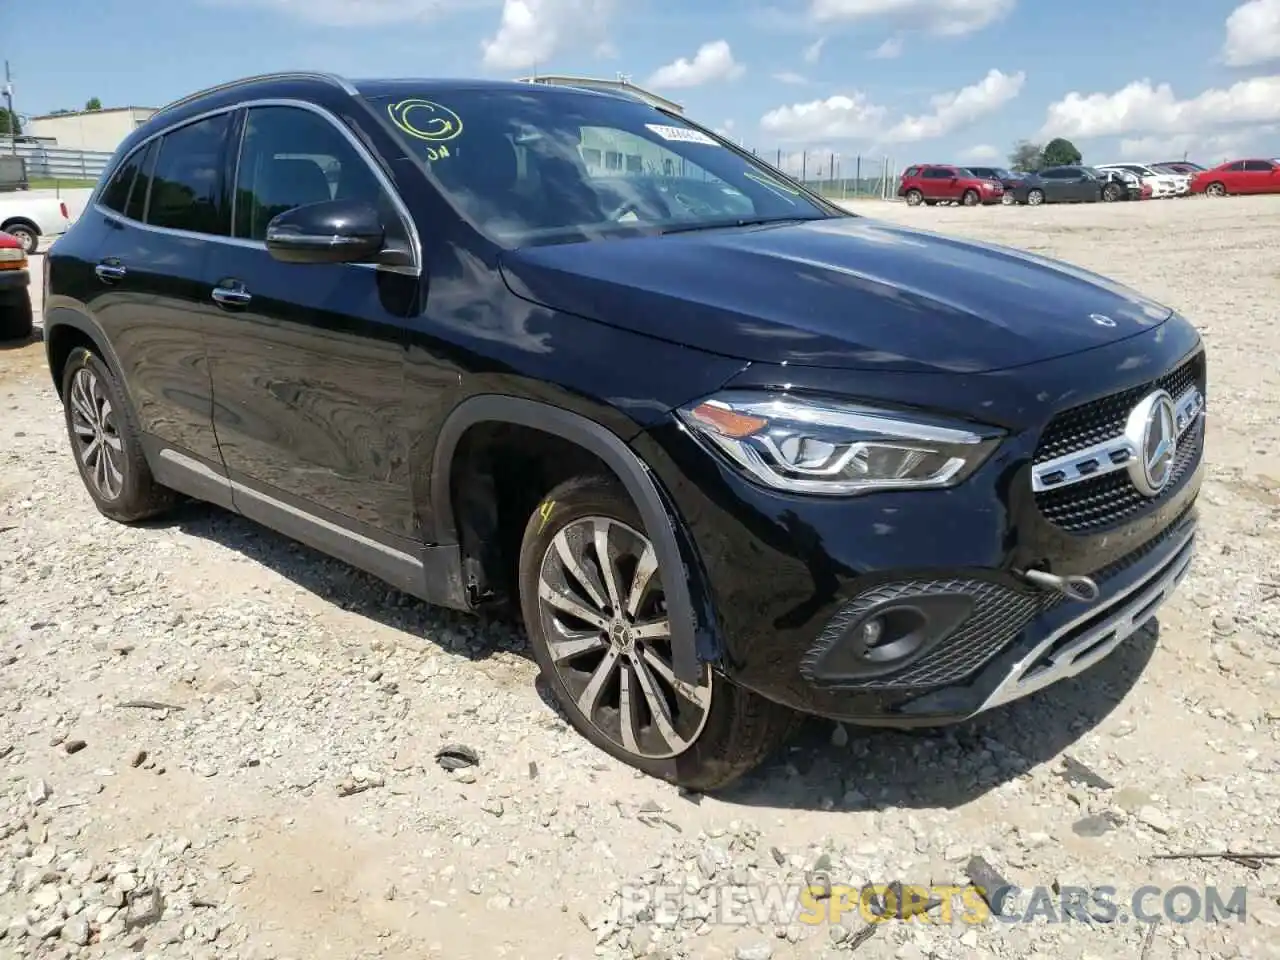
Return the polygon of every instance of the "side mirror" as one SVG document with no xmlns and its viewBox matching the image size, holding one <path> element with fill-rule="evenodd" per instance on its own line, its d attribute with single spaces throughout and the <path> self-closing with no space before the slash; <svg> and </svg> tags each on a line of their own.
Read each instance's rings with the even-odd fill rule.
<svg viewBox="0 0 1280 960">
<path fill-rule="evenodd" d="M 377 262 L 384 245 L 386 232 L 376 208 L 367 202 L 342 199 L 318 202 L 297 207 L 275 216 L 268 224 L 265 241 L 269 253 L 279 261 L 293 263 L 354 263 Z"/>
</svg>

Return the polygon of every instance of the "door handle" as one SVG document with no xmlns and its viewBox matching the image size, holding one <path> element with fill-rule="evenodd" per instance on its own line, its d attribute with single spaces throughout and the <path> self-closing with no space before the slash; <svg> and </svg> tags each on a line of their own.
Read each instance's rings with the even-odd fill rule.
<svg viewBox="0 0 1280 960">
<path fill-rule="evenodd" d="M 98 278 L 104 282 L 111 283 L 124 278 L 127 272 L 126 268 L 117 262 L 111 261 L 102 261 L 95 265 L 94 271 Z"/>
<path fill-rule="evenodd" d="M 221 285 L 213 287 L 211 294 L 214 301 L 225 306 L 243 306 L 248 304 L 252 299 L 251 295 L 244 287 L 243 283 L 225 281 Z"/>
</svg>

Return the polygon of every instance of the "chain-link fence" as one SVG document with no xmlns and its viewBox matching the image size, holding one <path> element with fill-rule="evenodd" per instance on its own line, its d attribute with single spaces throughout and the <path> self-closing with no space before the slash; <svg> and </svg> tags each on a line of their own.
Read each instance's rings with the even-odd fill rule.
<svg viewBox="0 0 1280 960">
<path fill-rule="evenodd" d="M 803 183 L 810 189 L 830 199 L 839 200 L 874 199 L 892 199 L 896 197 L 900 173 L 892 157 L 884 156 L 867 156 L 819 150 L 790 151 L 783 149 L 766 150 L 752 149 L 755 155 Z"/>
</svg>

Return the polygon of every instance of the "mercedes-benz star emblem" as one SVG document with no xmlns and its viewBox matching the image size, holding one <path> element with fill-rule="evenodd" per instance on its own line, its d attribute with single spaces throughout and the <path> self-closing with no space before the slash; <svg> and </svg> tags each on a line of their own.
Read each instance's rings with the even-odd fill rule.
<svg viewBox="0 0 1280 960">
<path fill-rule="evenodd" d="M 1176 453 L 1177 437 L 1175 409 L 1173 399 L 1165 390 L 1158 390 L 1148 395 L 1133 409 L 1126 424 L 1125 435 L 1137 453 L 1128 466 L 1128 474 L 1136 489 L 1149 498 L 1159 495 L 1169 482 Z"/>
</svg>

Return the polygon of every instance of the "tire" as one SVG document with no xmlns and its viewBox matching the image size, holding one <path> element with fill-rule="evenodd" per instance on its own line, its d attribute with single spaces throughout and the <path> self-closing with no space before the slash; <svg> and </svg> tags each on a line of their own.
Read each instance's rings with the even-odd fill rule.
<svg viewBox="0 0 1280 960">
<path fill-rule="evenodd" d="M 1007 192 L 1002 195 L 1001 204 L 1007 206 L 1016 204 L 1016 199 L 1012 192 Z"/>
<path fill-rule="evenodd" d="M 146 461 L 140 441 L 141 431 L 117 378 L 99 356 L 84 347 L 75 347 L 69 356 L 62 377 L 64 417 L 71 447 L 82 481 L 99 511 L 110 519 L 128 523 L 156 516 L 171 507 L 177 498 L 174 492 L 156 482 Z M 95 441 L 98 457 L 91 456 Z"/>
<path fill-rule="evenodd" d="M 1213 198 L 1218 198 L 1225 197 L 1227 193 L 1225 186 L 1222 182 L 1217 181 L 1208 184 L 1205 191 L 1205 196 Z"/>
<path fill-rule="evenodd" d="M 1045 195 L 1043 191 L 1039 189 L 1033 189 L 1028 192 L 1027 201 L 1028 205 L 1037 206 L 1043 204 L 1045 200 Z"/>
<path fill-rule="evenodd" d="M 1116 202 L 1121 200 L 1125 191 L 1117 183 L 1109 183 L 1103 189 L 1101 199 L 1105 202 Z"/>
<path fill-rule="evenodd" d="M 590 742 L 616 759 L 650 775 L 691 790 L 708 791 L 726 787 L 756 767 L 787 740 L 801 716 L 731 683 L 705 663 L 701 684 L 676 694 L 671 675 L 671 638 L 660 630 L 633 637 L 631 629 L 665 622 L 661 577 L 638 511 L 620 485 L 608 478 L 587 476 L 567 481 L 548 493 L 526 524 L 519 556 L 520 603 L 523 619 L 544 681 L 574 727 Z M 618 584 L 612 592 L 603 580 L 596 544 L 602 539 Z M 547 598 L 567 596 L 582 616 L 566 615 L 563 598 L 556 606 Z M 654 717 L 667 718 L 671 737 L 664 735 Z M 594 685 L 599 696 L 579 706 Z M 615 593 L 622 617 L 611 617 Z M 661 704 L 657 712 L 648 706 L 655 698 Z M 607 681 L 597 684 L 603 669 Z"/>
<path fill-rule="evenodd" d="M 911 206 L 918 206 L 924 200 L 922 192 L 918 189 L 913 188 L 907 191 L 905 195 L 906 203 Z"/>
<path fill-rule="evenodd" d="M 18 297 L 12 300 L 0 300 L 0 342 L 15 341 L 26 341 L 30 339 L 34 329 L 32 304 L 29 293 L 23 289 Z"/>
<path fill-rule="evenodd" d="M 4 226 L 3 231 L 18 239 L 27 254 L 34 255 L 37 251 L 39 244 L 39 235 L 37 229 L 26 223 L 19 222 Z"/>
<path fill-rule="evenodd" d="M 962 204 L 965 206 L 979 205 L 981 198 L 976 190 L 969 189 L 964 192 L 962 196 Z"/>
</svg>

